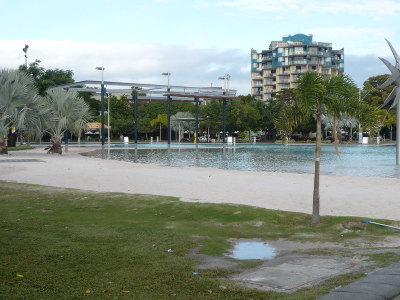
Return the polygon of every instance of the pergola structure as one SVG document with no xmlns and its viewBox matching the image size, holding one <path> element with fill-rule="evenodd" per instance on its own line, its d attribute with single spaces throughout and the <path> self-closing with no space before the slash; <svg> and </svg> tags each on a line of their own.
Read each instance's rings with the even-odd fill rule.
<svg viewBox="0 0 400 300">
<path fill-rule="evenodd" d="M 101 133 L 102 147 L 104 144 L 105 137 L 104 130 L 104 96 L 108 93 L 124 93 L 129 94 L 133 97 L 128 97 L 126 101 L 134 101 L 134 126 L 135 144 L 137 144 L 137 135 L 138 131 L 137 124 L 137 107 L 138 101 L 165 101 L 167 104 L 168 130 L 168 146 L 171 142 L 171 119 L 170 106 L 173 101 L 194 102 L 196 106 L 196 114 L 195 118 L 196 126 L 196 139 L 198 136 L 198 130 L 199 114 L 198 108 L 199 102 L 209 99 L 219 99 L 223 100 L 223 143 L 225 143 L 226 129 L 226 110 L 227 100 L 238 99 L 236 95 L 237 90 L 231 90 L 220 87 L 193 87 L 150 84 L 145 84 L 125 82 L 119 82 L 86 80 L 82 81 L 53 87 L 50 89 L 65 89 L 83 92 L 88 92 L 101 93 Z M 88 85 L 100 85 L 100 90 L 95 87 L 81 87 Z M 115 86 L 119 88 L 106 88 L 106 86 Z M 128 86 L 131 88 L 123 88 Z"/>
</svg>

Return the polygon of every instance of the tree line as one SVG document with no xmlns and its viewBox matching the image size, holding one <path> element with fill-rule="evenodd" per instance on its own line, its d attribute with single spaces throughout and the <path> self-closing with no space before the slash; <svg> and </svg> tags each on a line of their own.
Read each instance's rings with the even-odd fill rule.
<svg viewBox="0 0 400 300">
<path fill-rule="evenodd" d="M 266 102 L 258 101 L 252 95 L 241 96 L 237 99 L 228 101 L 226 130 L 231 134 L 235 133 L 244 138 L 248 131 L 260 131 L 273 140 L 276 135 L 285 138 L 292 132 L 299 132 L 305 136 L 310 132 L 316 132 L 315 114 L 298 114 L 298 116 L 309 116 L 293 123 L 288 122 L 288 114 L 299 95 L 299 87 L 292 89 L 286 89 L 278 93 L 276 98 Z M 386 137 L 390 137 L 392 126 L 395 122 L 395 114 L 393 110 L 379 108 L 394 86 L 392 85 L 382 89 L 377 88 L 388 78 L 388 74 L 368 78 L 364 85 L 361 95 L 353 82 L 353 107 L 347 107 L 348 114 L 322 114 L 321 127 L 325 130 L 335 131 L 340 128 L 352 128 L 357 129 L 358 124 L 375 132 L 383 131 Z M 3 96 L 0 100 L 2 105 L 0 109 L 3 136 L 13 128 L 23 129 L 25 134 L 32 139 L 37 138 L 41 134 L 47 134 L 53 139 L 48 129 L 38 129 L 37 125 L 22 126 L 21 120 L 27 120 L 27 106 L 39 103 L 37 99 L 50 101 L 48 95 L 49 87 L 70 83 L 74 82 L 72 70 L 46 69 L 40 66 L 41 60 L 36 60 L 28 66 L 24 65 L 19 66 L 19 71 L 26 75 L 21 77 L 28 81 L 21 85 L 30 87 L 25 93 L 36 93 L 37 96 L 25 96 L 31 100 L 17 104 L 16 99 L 12 100 L 14 104 L 10 103 L 11 99 Z M 155 135 L 160 138 L 165 138 L 167 125 L 166 110 L 166 102 L 141 102 L 138 107 L 138 130 L 145 139 Z M 112 135 L 116 137 L 132 134 L 134 123 L 133 116 L 134 112 L 133 102 L 125 101 L 128 95 L 118 96 L 110 95 L 110 122 Z M 209 132 L 211 136 L 217 137 L 222 130 L 222 100 L 209 100 L 203 102 L 199 108 L 200 117 L 206 118 L 200 125 L 199 132 Z M 194 103 L 180 102 L 172 102 L 171 109 L 173 130 L 177 132 L 180 125 L 188 131 L 192 131 L 194 124 L 173 121 L 176 114 L 183 114 L 187 117 L 195 115 L 195 107 Z M 99 121 L 100 102 L 93 97 L 93 93 L 79 92 L 77 96 L 89 107 L 83 120 L 90 120 Z M 67 124 L 71 118 L 64 119 L 58 115 L 53 115 L 52 119 Z M 351 116 L 350 110 L 355 110 L 354 103 L 359 103 L 358 115 Z M 2 81 L 6 82 L 8 76 L 10 81 L 16 73 L 5 75 L 3 70 Z M 9 111 L 21 111 L 21 119 L 16 120 L 16 115 L 11 115 Z M 7 89 L 6 85 L 2 84 L 2 92 Z M 44 125 L 44 121 L 39 120 L 37 124 Z M 71 132 L 79 134 L 71 128 Z M 57 135 L 63 134 L 62 129 Z"/>
</svg>

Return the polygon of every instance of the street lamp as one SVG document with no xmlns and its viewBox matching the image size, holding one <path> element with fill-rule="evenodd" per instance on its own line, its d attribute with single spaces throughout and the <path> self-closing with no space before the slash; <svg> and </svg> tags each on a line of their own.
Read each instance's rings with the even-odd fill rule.
<svg viewBox="0 0 400 300">
<path fill-rule="evenodd" d="M 229 81 L 231 76 L 228 74 L 226 74 L 222 77 L 220 77 L 217 79 L 224 80 L 224 95 L 227 92 L 229 92 Z"/>
<path fill-rule="evenodd" d="M 171 137 L 171 132 L 170 115 L 171 97 L 169 96 L 167 96 L 167 124 L 167 140 L 168 146 L 170 145 Z M 164 75 L 168 76 L 168 82 L 167 91 L 169 94 L 170 90 L 170 77 L 171 73 L 170 72 L 162 73 L 162 75 Z M 160 135 L 160 139 L 161 141 L 161 137 Z"/>
<path fill-rule="evenodd" d="M 168 83 L 167 90 L 169 93 L 170 89 L 170 77 L 171 73 L 167 72 L 166 73 L 162 73 L 162 75 L 167 75 L 168 77 Z"/>
<path fill-rule="evenodd" d="M 226 112 L 227 100 L 225 99 L 223 99 L 223 144 L 225 148 L 225 146 L 226 132 Z M 228 74 L 226 74 L 222 77 L 220 77 L 217 79 L 224 80 L 224 90 L 223 94 L 225 95 L 228 90 L 229 93 L 229 85 L 230 75 Z M 224 151 L 225 149 L 224 147 Z"/>
<path fill-rule="evenodd" d="M 103 147 L 104 145 L 105 138 L 104 133 L 104 96 L 105 92 L 104 85 L 103 77 L 104 69 L 106 69 L 102 66 L 103 67 L 98 67 L 94 68 L 97 70 L 101 70 L 101 143 Z"/>
<path fill-rule="evenodd" d="M 27 59 L 27 52 L 29 47 L 26 43 L 25 46 L 22 50 L 25 54 L 25 62 L 26 68 L 28 68 Z"/>
<path fill-rule="evenodd" d="M 107 134 L 108 138 L 108 148 L 110 148 L 110 95 L 112 94 L 108 93 L 107 92 L 108 104 L 108 112 L 107 110 L 108 114 L 107 112 L 108 118 L 108 136 Z"/>
</svg>

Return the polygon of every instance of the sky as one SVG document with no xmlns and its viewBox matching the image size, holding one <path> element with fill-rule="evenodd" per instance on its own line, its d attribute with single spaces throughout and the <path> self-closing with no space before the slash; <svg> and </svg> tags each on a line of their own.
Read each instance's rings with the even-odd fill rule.
<svg viewBox="0 0 400 300">
<path fill-rule="evenodd" d="M 36 59 L 41 60 L 41 66 L 47 69 L 73 70 L 75 81 L 90 80 L 100 80 L 101 73 L 94 68 L 104 66 L 104 81 L 119 81 L 152 84 L 167 84 L 167 78 L 160 73 L 171 72 L 170 85 L 191 86 L 224 86 L 224 81 L 217 79 L 227 74 L 231 75 L 229 87 L 238 91 L 238 95 L 250 94 L 250 53 L 253 48 L 259 52 L 268 49 L 271 41 L 281 41 L 284 34 L 313 34 L 313 41 L 332 43 L 334 50 L 345 49 L 345 73 L 351 76 L 359 88 L 369 77 L 391 73 L 378 57 L 383 57 L 394 65 L 394 57 L 385 39 L 400 53 L 400 0 L 228 0 L 56 0 L 0 0 L 0 68 L 14 69 L 25 62 L 23 47 L 29 45 L 27 56 L 28 65 Z"/>
</svg>

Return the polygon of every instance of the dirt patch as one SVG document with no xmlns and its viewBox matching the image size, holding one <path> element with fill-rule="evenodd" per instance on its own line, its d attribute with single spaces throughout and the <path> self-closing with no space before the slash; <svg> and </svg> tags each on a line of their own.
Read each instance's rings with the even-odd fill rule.
<svg viewBox="0 0 400 300">
<path fill-rule="evenodd" d="M 372 269 L 373 262 L 366 261 L 359 255 L 352 255 L 340 256 L 335 254 L 335 250 L 340 250 L 344 248 L 352 253 L 353 247 L 346 247 L 342 244 L 328 243 L 302 242 L 292 241 L 281 239 L 274 241 L 262 241 L 259 239 L 230 239 L 233 249 L 236 243 L 249 242 L 262 242 L 275 249 L 276 257 L 272 259 L 262 260 L 262 264 L 257 267 L 248 269 L 244 267 L 242 260 L 235 260 L 225 257 L 218 257 L 197 253 L 202 248 L 200 246 L 192 250 L 187 256 L 198 260 L 200 263 L 194 266 L 195 270 L 208 269 L 229 269 L 236 273 L 228 278 L 242 286 L 264 290 L 270 290 L 288 292 L 292 292 L 304 287 L 316 285 L 329 278 L 342 274 L 352 272 L 366 272 Z"/>
</svg>

